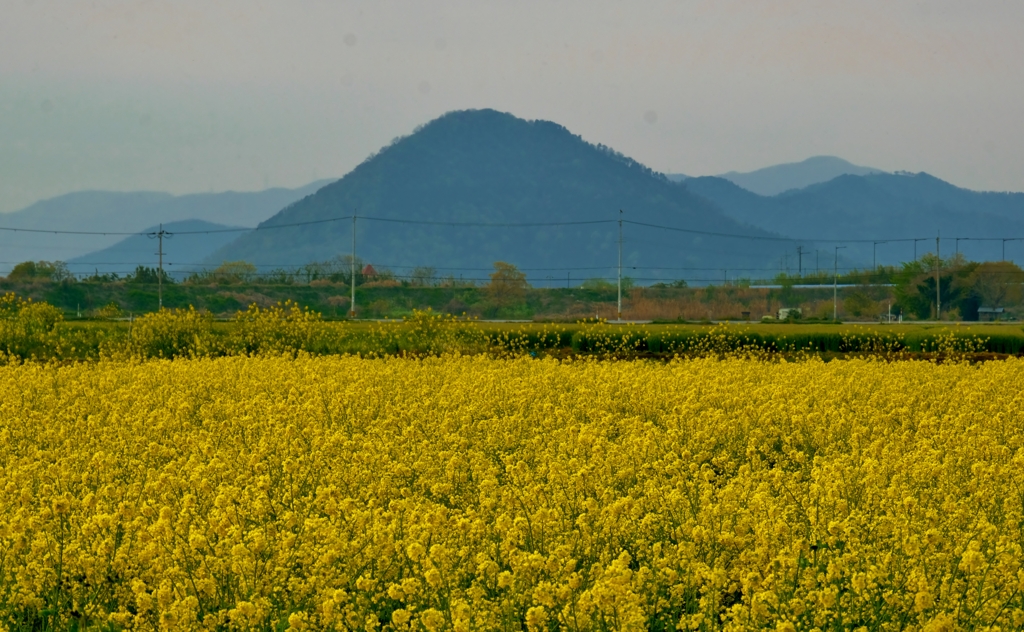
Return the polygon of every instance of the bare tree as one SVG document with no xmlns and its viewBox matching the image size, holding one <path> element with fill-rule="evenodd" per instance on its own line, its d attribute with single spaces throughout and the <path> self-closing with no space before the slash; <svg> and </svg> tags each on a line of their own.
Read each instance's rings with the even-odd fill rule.
<svg viewBox="0 0 1024 632">
<path fill-rule="evenodd" d="M 485 289 L 494 301 L 499 304 L 506 304 L 521 299 L 529 286 L 526 279 L 526 275 L 518 269 L 515 265 L 500 261 L 494 263 L 495 271 L 490 274 L 490 282 Z"/>
<path fill-rule="evenodd" d="M 424 267 L 420 266 L 413 269 L 410 275 L 410 281 L 412 285 L 421 286 L 428 286 L 434 284 L 436 277 L 436 270 L 432 267 Z"/>
</svg>

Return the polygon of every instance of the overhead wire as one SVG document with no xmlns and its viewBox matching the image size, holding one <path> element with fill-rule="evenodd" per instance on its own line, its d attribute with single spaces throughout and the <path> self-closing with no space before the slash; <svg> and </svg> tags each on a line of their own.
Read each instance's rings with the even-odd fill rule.
<svg viewBox="0 0 1024 632">
<path fill-rule="evenodd" d="M 677 267 L 655 266 L 623 266 L 623 270 L 666 271 L 688 271 L 705 272 L 714 271 L 743 272 L 786 272 L 793 268 L 778 267 L 743 268 L 739 267 Z M 493 271 L 493 267 L 486 268 L 472 267 L 439 267 L 427 265 L 413 266 L 379 263 L 373 265 L 383 270 L 389 270 L 393 268 L 412 270 L 420 268 L 437 272 L 442 271 L 467 272 Z M 614 270 L 617 266 L 613 264 L 605 266 L 575 267 L 553 267 L 539 268 L 517 267 L 518 270 L 525 272 L 562 272 L 604 270 Z M 153 263 L 146 261 L 109 261 L 105 262 L 83 262 L 66 264 L 70 266 L 85 267 L 107 265 L 132 265 L 147 266 Z M 319 264 L 249 264 L 256 268 L 264 268 L 288 270 L 314 269 Z M 165 262 L 164 266 L 191 267 L 208 270 L 209 264 L 188 262 Z M 842 272 L 863 270 L 862 268 L 842 266 L 837 269 Z M 5 264 L 15 264 L 21 262 L 0 261 L 0 265 Z M 827 271 L 833 271 L 831 266 Z"/>
<path fill-rule="evenodd" d="M 912 238 L 899 237 L 862 239 L 809 238 L 733 233 L 692 229 L 625 219 L 609 219 L 543 222 L 491 222 L 444 220 L 421 220 L 355 215 L 356 219 L 381 222 L 417 225 L 483 227 L 538 227 L 611 224 L 620 221 L 625 224 L 700 235 L 751 240 L 784 242 L 863 243 L 901 242 L 922 241 L 932 237 Z M 262 231 L 335 222 L 353 219 L 353 215 L 279 224 L 264 224 L 254 227 L 245 227 L 180 231 L 168 231 L 180 235 Z M 87 231 L 9 227 L 0 226 L 0 231 L 52 234 L 86 235 L 143 236 L 155 231 L 138 231 L 130 232 L 105 230 L 101 231 Z M 995 241 L 1024 241 L 1024 237 L 947 237 L 946 240 Z"/>
<path fill-rule="evenodd" d="M 840 239 L 807 239 L 765 235 L 755 235 L 691 229 L 633 220 L 604 219 L 594 220 L 542 222 L 492 222 L 444 220 L 423 220 L 351 215 L 323 219 L 248 227 L 181 231 L 167 231 L 171 234 L 184 235 L 264 231 L 329 223 L 353 219 L 411 225 L 485 227 L 504 228 L 570 226 L 612 224 L 620 221 L 624 224 L 690 234 L 726 238 L 791 243 L 807 242 L 836 243 L 891 243 L 924 241 L 932 238 Z M 758 268 L 726 267 L 689 267 L 625 266 L 626 270 L 667 271 L 721 271 L 738 273 L 747 272 L 791 272 L 791 267 L 762 267 Z M 88 231 L 0 227 L 0 231 L 51 234 L 109 236 L 151 236 L 158 233 L 152 231 L 125 232 L 121 231 Z M 611 270 L 617 266 L 612 266 L 519 268 L 526 272 L 561 272 Z M 413 269 L 418 268 L 431 268 L 437 271 L 473 272 L 490 270 L 490 268 L 465 268 L 446 266 L 414 266 L 377 264 L 383 268 Z M 946 240 L 965 241 L 1022 241 L 1023 237 L 947 237 Z M 257 268 L 289 269 L 309 268 L 310 264 L 254 264 Z M 69 264 L 74 266 L 133 265 L 131 261 L 113 262 L 84 262 Z M 179 268 L 187 267 L 208 269 L 208 265 L 200 263 L 166 262 L 166 266 Z M 718 281 L 722 279 L 685 279 L 693 282 Z M 666 279 L 642 277 L 633 280 L 662 281 Z M 837 270 L 848 273 L 859 268 L 845 267 Z M 464 280 L 490 280 L 484 278 Z M 107 270 L 107 274 L 118 273 Z M 655 244 L 668 247 L 669 244 Z"/>
</svg>

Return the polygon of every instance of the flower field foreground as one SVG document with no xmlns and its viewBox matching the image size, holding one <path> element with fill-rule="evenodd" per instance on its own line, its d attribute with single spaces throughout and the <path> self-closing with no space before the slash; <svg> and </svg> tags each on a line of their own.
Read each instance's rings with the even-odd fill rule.
<svg viewBox="0 0 1024 632">
<path fill-rule="evenodd" d="M 0 368 L 0 619 L 9 629 L 571 629 L 857 629 L 886 630 L 1019 629 L 1023 625 L 1024 363 L 1014 360 L 976 365 L 856 360 L 830 363 L 695 359 L 667 363 L 533 360 L 451 356 L 422 359 L 292 358 L 239 357 L 147 362 L 98 362 L 61 367 L 33 364 Z"/>
</svg>

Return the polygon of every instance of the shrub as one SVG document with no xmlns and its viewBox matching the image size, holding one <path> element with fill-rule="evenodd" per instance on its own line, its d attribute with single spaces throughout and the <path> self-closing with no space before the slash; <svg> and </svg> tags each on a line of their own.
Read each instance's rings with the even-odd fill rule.
<svg viewBox="0 0 1024 632">
<path fill-rule="evenodd" d="M 236 353 L 251 354 L 292 352 L 300 350 L 316 353 L 328 352 L 330 347 L 327 335 L 327 329 L 320 313 L 301 307 L 291 300 L 263 309 L 254 304 L 249 306 L 247 311 L 238 313 L 234 320 L 235 328 L 229 340 L 229 348 Z"/>
<path fill-rule="evenodd" d="M 20 359 L 50 357 L 50 351 L 56 344 L 55 328 L 63 319 L 63 314 L 59 309 L 45 302 L 37 303 L 27 299 L 23 299 L 12 293 L 8 293 L 0 297 L 0 353 Z"/>
<path fill-rule="evenodd" d="M 95 317 L 106 320 L 111 320 L 123 317 L 123 313 L 119 305 L 115 302 L 111 302 L 104 306 L 95 310 Z"/>
<path fill-rule="evenodd" d="M 166 309 L 141 316 L 133 321 L 127 339 L 112 350 L 125 352 L 132 357 L 154 358 L 199 357 L 215 354 L 218 350 L 213 337 L 212 328 L 212 316 L 207 312 L 200 312 L 191 307 L 187 309 Z"/>
</svg>

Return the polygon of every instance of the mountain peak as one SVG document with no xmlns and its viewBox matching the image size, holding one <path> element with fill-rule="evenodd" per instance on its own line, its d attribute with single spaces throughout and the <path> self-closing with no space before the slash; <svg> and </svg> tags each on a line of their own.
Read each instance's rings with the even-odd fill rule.
<svg viewBox="0 0 1024 632">
<path fill-rule="evenodd" d="M 799 162 L 780 164 L 744 173 L 733 171 L 718 176 L 760 195 L 771 196 L 794 189 L 801 189 L 814 184 L 828 181 L 843 175 L 865 175 L 882 172 L 881 170 L 856 165 L 838 157 L 825 155 L 811 157 Z"/>
<path fill-rule="evenodd" d="M 317 221 L 316 227 L 258 231 L 244 235 L 208 260 L 246 260 L 257 263 L 298 265 L 347 253 L 352 237 L 351 222 L 322 221 L 357 214 L 358 255 L 378 267 L 397 268 L 396 272 L 418 266 L 474 270 L 477 277 L 495 261 L 505 261 L 528 268 L 547 267 L 565 283 L 564 271 L 584 267 L 590 277 L 609 274 L 617 260 L 617 224 L 622 208 L 627 219 L 652 224 L 685 226 L 700 230 L 741 233 L 753 231 L 725 217 L 717 207 L 638 162 L 600 144 L 591 144 L 555 122 L 522 119 L 507 113 L 486 109 L 450 112 L 393 141 L 340 180 L 278 213 L 261 227 Z M 664 248 L 653 248 L 634 239 L 623 252 L 623 260 L 664 270 L 697 261 L 724 260 L 728 254 L 703 248 L 680 253 L 680 242 L 664 241 Z M 752 248 L 750 264 L 762 263 L 765 255 Z M 629 227 L 636 239 L 646 228 Z"/>
</svg>

